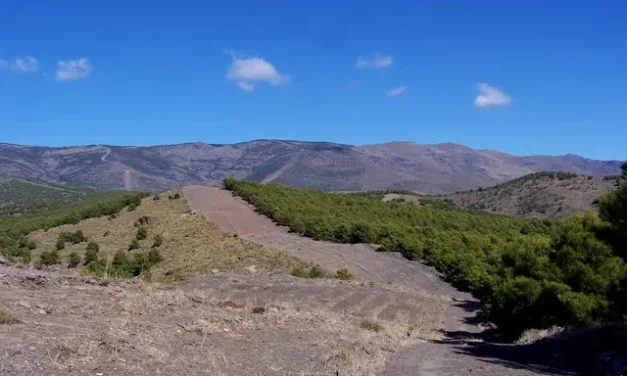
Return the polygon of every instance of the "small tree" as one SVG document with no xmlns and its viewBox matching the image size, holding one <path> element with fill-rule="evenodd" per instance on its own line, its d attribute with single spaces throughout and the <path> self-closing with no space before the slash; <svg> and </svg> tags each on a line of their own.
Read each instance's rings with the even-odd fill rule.
<svg viewBox="0 0 627 376">
<path fill-rule="evenodd" d="M 131 250 L 138 249 L 140 246 L 139 242 L 136 238 L 132 240 L 128 247 L 129 252 Z"/>
<path fill-rule="evenodd" d="M 147 235 L 147 231 L 145 227 L 141 226 L 137 229 L 136 238 L 138 240 L 142 240 L 146 239 Z"/>
<path fill-rule="evenodd" d="M 81 261 L 81 257 L 75 252 L 71 252 L 68 257 L 68 268 L 73 268 L 77 267 L 80 263 Z"/>
<path fill-rule="evenodd" d="M 154 242 L 152 246 L 152 248 L 157 248 L 161 246 L 163 242 L 163 238 L 160 234 L 156 234 L 154 237 Z"/>
</svg>

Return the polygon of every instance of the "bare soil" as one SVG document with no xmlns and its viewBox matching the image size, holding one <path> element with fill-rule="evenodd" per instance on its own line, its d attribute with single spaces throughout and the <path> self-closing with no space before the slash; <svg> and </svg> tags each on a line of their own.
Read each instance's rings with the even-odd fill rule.
<svg viewBox="0 0 627 376">
<path fill-rule="evenodd" d="M 369 245 L 350 245 L 316 241 L 290 233 L 288 229 L 277 226 L 269 219 L 255 212 L 253 207 L 227 191 L 212 187 L 190 186 L 185 189 L 185 194 L 192 209 L 207 216 L 223 231 L 234 233 L 245 239 L 285 251 L 305 261 L 314 263 L 330 270 L 345 268 L 362 280 L 385 286 L 391 294 L 408 294 L 399 298 L 409 305 L 415 304 L 415 309 L 441 315 L 437 320 L 425 320 L 433 326 L 428 329 L 442 332 L 442 338 L 423 341 L 403 342 L 399 351 L 388 356 L 385 367 L 380 374 L 393 376 L 410 375 L 430 376 L 461 375 L 492 375 L 515 376 L 547 374 L 559 374 L 559 369 L 524 360 L 525 355 L 512 346 L 489 344 L 482 341 L 483 335 L 475 316 L 476 301 L 469 294 L 458 291 L 440 279 L 432 269 L 424 265 L 406 260 L 399 255 L 377 252 Z M 500 359 L 501 352 L 512 355 L 512 360 Z M 426 308 L 424 304 L 440 307 L 444 304 L 443 308 Z"/>
<path fill-rule="evenodd" d="M 298 280 L 284 273 L 250 272 L 246 274 L 226 272 L 209 277 L 199 277 L 177 286 L 148 285 L 140 280 L 100 280 L 64 273 L 2 267 L 0 271 L 0 300 L 20 322 L 0 326 L 0 375 L 252 375 L 331 375 L 341 372 L 352 375 L 376 375 L 384 368 L 387 355 L 398 350 L 403 342 L 440 338 L 440 334 L 425 329 L 435 326 L 430 320 L 438 315 L 429 304 L 417 312 L 408 311 L 409 307 L 420 306 L 420 300 L 396 301 L 386 295 L 385 290 L 352 282 Z M 374 331 L 363 325 L 365 319 L 375 323 L 379 331 Z M 372 300 L 359 299 L 366 292 L 371 292 Z"/>
</svg>

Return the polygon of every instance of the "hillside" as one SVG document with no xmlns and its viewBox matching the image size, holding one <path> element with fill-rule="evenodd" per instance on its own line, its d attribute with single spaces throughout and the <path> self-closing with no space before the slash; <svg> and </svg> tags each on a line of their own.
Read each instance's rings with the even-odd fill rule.
<svg viewBox="0 0 627 376">
<path fill-rule="evenodd" d="M 596 202 L 602 194 L 616 189 L 616 179 L 569 174 L 549 173 L 533 173 L 495 186 L 451 194 L 445 196 L 460 207 L 471 210 L 481 210 L 516 216 L 557 218 L 570 216 L 575 213 L 580 213 L 590 210 L 596 210 Z"/>
<path fill-rule="evenodd" d="M 345 243 L 363 243 L 377 245 L 380 251 L 398 252 L 413 260 L 422 260 L 435 267 L 452 283 L 471 292 L 481 300 L 483 311 L 503 334 L 516 338 L 526 329 L 613 321 L 622 317 L 625 308 L 620 289 L 625 280 L 627 267 L 623 260 L 624 200 L 627 185 L 602 200 L 604 222 L 596 216 L 574 217 L 559 221 L 509 217 L 495 214 L 446 209 L 383 201 L 363 195 L 335 194 L 227 179 L 225 187 L 256 207 L 257 211 L 296 233 L 315 239 Z"/>
<path fill-rule="evenodd" d="M 91 205 L 80 205 L 84 220 L 29 232 L 26 237 L 19 237 L 21 233 L 59 221 L 25 218 L 0 221 L 0 250 L 20 267 L 7 266 L 0 256 L 0 337 L 0 374 L 32 375 L 65 373 L 69 369 L 78 373 L 140 375 L 158 374 L 223 375 L 291 373 L 375 375 L 385 366 L 388 355 L 408 341 L 437 337 L 443 299 L 407 294 L 359 281 L 293 277 L 285 272 L 310 268 L 307 264 L 286 253 L 221 232 L 211 221 L 189 209 L 185 197 L 172 192 L 139 200 L 110 200 Z M 21 254 L 5 251 L 13 238 Z M 364 295 L 376 298 L 369 306 L 361 306 Z M 396 317 L 398 312 L 412 316 Z"/>
<path fill-rule="evenodd" d="M 620 163 L 616 161 L 596 161 L 573 155 L 520 157 L 489 150 L 478 150 L 451 143 L 426 145 L 409 142 L 395 142 L 375 145 L 357 146 L 330 143 L 271 140 L 258 140 L 249 142 L 226 145 L 195 143 L 143 147 L 98 145 L 54 148 L 6 144 L 0 144 L 0 176 L 107 189 L 160 190 L 180 187 L 191 184 L 219 185 L 226 176 L 265 182 L 274 182 L 289 186 L 333 190 L 406 189 L 428 193 L 449 193 L 493 185 L 534 172 L 556 170 L 596 176 L 618 173 Z"/>
<path fill-rule="evenodd" d="M 213 224 L 202 217 L 191 213 L 184 199 L 169 199 L 167 195 L 162 195 L 163 199 L 154 201 L 152 197 L 145 198 L 135 210 L 126 209 L 115 215 L 86 219 L 76 224 L 63 225 L 44 231 L 37 231 L 28 235 L 28 239 L 35 242 L 37 247 L 33 252 L 33 258 L 37 259 L 42 251 L 53 250 L 61 234 L 80 231 L 87 240 L 76 243 L 67 242 L 61 252 L 61 264 L 67 264 L 70 253 L 75 252 L 83 259 L 89 242 L 98 243 L 98 256 L 112 261 L 117 251 L 122 250 L 130 256 L 139 253 L 157 249 L 163 260 L 150 270 L 152 280 L 162 281 L 167 280 L 171 281 L 196 275 L 210 273 L 213 269 L 228 270 L 254 265 L 263 268 L 290 271 L 295 267 L 300 267 L 304 264 L 294 258 L 274 250 L 251 243 L 247 243 L 228 234 L 221 233 Z M 146 235 L 138 241 L 137 249 L 129 246 L 137 237 L 139 228 L 146 229 Z M 159 245 L 155 247 L 155 237 L 160 237 Z"/>
<path fill-rule="evenodd" d="M 14 215 L 44 215 L 69 206 L 92 203 L 111 198 L 119 197 L 127 193 L 122 191 L 105 191 L 88 188 L 83 188 L 51 183 L 43 183 L 14 179 L 4 179 L 0 184 L 0 217 Z"/>
<path fill-rule="evenodd" d="M 427 195 L 406 191 L 366 191 L 357 194 L 390 201 L 396 200 L 415 204 L 421 206 L 431 206 L 452 209 L 458 208 L 474 211 L 483 211 L 520 217 L 561 218 L 591 210 L 596 211 L 598 198 L 603 194 L 615 190 L 617 186 L 617 176 L 597 177 L 558 172 L 537 172 L 490 187 L 481 187 L 472 190 L 443 195 Z"/>
</svg>

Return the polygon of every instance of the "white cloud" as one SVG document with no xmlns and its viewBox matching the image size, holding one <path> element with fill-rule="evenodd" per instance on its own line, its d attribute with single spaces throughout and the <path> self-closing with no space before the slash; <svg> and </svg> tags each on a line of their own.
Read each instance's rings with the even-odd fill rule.
<svg viewBox="0 0 627 376">
<path fill-rule="evenodd" d="M 381 69 L 388 67 L 392 64 L 393 60 L 390 55 L 383 55 L 377 53 L 366 57 L 362 56 L 357 57 L 356 66 L 359 70 L 360 69 L 372 68 Z"/>
<path fill-rule="evenodd" d="M 33 73 L 37 71 L 39 66 L 39 63 L 37 59 L 29 56 L 30 57 L 19 58 L 15 59 L 14 63 L 12 65 L 14 72 L 19 73 Z"/>
<path fill-rule="evenodd" d="M 407 86 L 397 86 L 399 87 L 394 87 L 387 90 L 386 91 L 386 95 L 389 97 L 393 97 L 401 95 L 405 93 L 407 89 Z"/>
<path fill-rule="evenodd" d="M 82 58 L 75 60 L 57 60 L 57 69 L 55 73 L 55 79 L 60 82 L 76 80 L 82 79 L 88 77 L 91 72 L 93 68 L 88 59 L 86 58 Z"/>
<path fill-rule="evenodd" d="M 250 92 L 254 90 L 256 86 L 259 82 L 266 82 L 273 86 L 278 86 L 290 83 L 290 75 L 280 74 L 272 64 L 263 58 L 255 57 L 242 58 L 237 57 L 232 54 L 233 60 L 227 71 L 227 79 L 236 83 L 238 87 L 244 91 Z"/>
<path fill-rule="evenodd" d="M 479 83 L 478 86 L 479 94 L 474 101 L 474 105 L 479 108 L 485 108 L 503 106 L 507 105 L 511 103 L 511 97 L 507 94 L 486 83 Z"/>
</svg>

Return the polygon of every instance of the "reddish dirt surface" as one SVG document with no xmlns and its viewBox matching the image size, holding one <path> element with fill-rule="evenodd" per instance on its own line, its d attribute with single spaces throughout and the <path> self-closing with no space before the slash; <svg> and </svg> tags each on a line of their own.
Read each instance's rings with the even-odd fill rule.
<svg viewBox="0 0 627 376">
<path fill-rule="evenodd" d="M 368 245 L 350 245 L 316 241 L 290 233 L 286 228 L 278 227 L 269 219 L 255 212 L 253 207 L 226 191 L 211 187 L 191 186 L 184 189 L 190 208 L 210 218 L 223 231 L 233 233 L 247 240 L 277 248 L 332 271 L 345 268 L 362 280 L 383 285 L 395 293 L 404 293 L 410 296 L 422 297 L 424 304 L 445 304 L 444 309 L 430 311 L 443 313 L 439 320 L 426 320 L 431 323 L 442 322 L 444 339 L 408 344 L 388 358 L 387 365 L 381 374 L 392 376 L 412 375 L 423 376 L 489 375 L 517 376 L 555 374 L 561 373 L 550 367 L 541 366 L 525 359 L 526 354 L 514 346 L 490 344 L 482 342 L 480 328 L 472 324 L 476 302 L 470 295 L 458 291 L 438 278 L 433 270 L 421 264 L 406 260 L 398 255 L 378 252 Z M 367 299 L 367 292 L 365 296 L 355 296 L 354 299 Z M 403 303 L 415 304 L 410 298 Z"/>
</svg>

